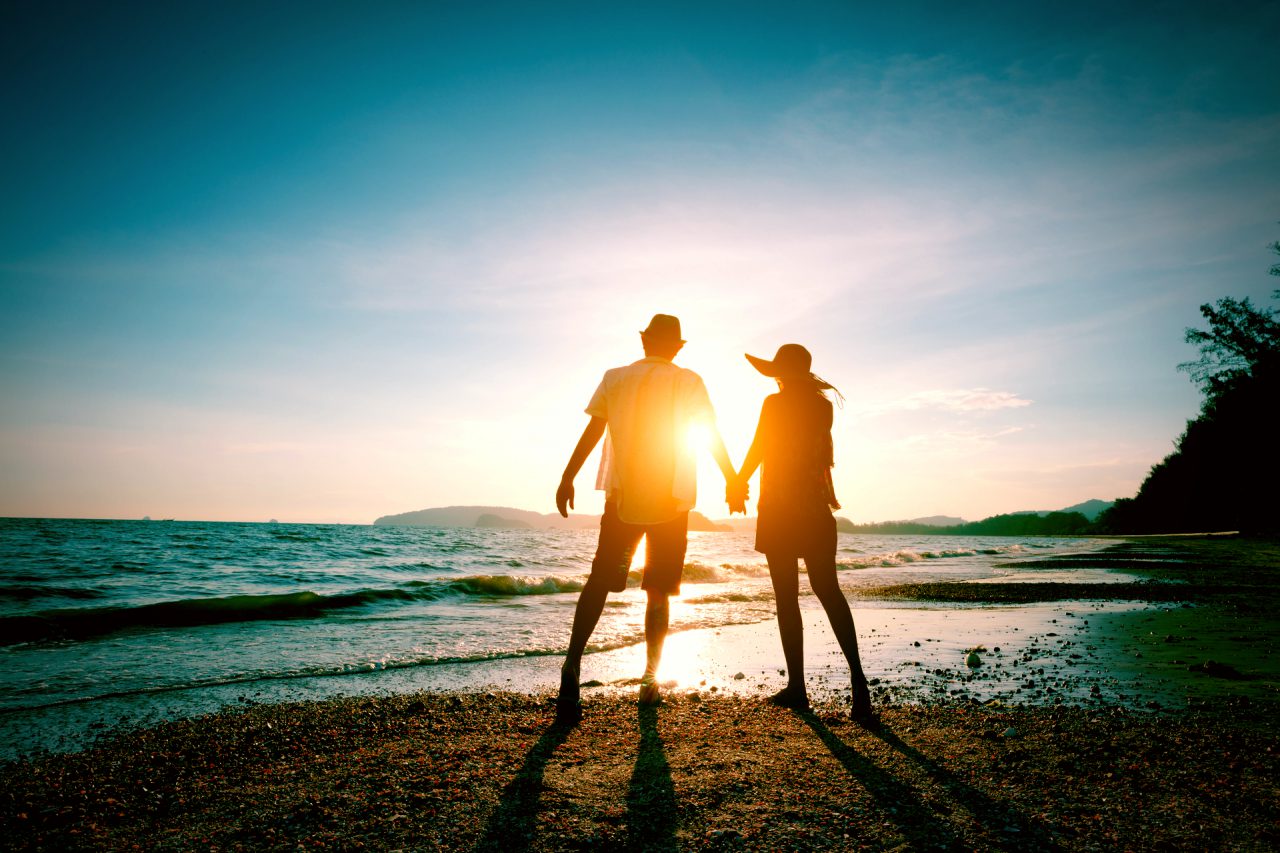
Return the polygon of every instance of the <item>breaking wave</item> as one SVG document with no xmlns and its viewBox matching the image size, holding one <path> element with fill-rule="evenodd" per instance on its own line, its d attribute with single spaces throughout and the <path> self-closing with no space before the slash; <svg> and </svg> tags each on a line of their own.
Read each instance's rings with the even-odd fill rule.
<svg viewBox="0 0 1280 853">
<path fill-rule="evenodd" d="M 1023 544 L 1011 544 L 1006 546 L 979 548 L 951 548 L 939 550 L 923 550 L 919 551 L 904 549 L 886 553 L 862 555 L 838 560 L 837 565 L 838 569 L 891 568 L 929 560 L 1019 553 L 1023 548 Z"/>
<path fill-rule="evenodd" d="M 583 583 L 562 577 L 528 578 L 496 575 L 483 575 L 444 580 L 410 582 L 398 588 L 362 590 L 325 596 L 308 590 L 289 593 L 187 599 L 124 607 L 71 608 L 0 618 L 0 646 L 51 640 L 79 640 L 132 628 L 175 628 L 252 621 L 324 617 L 332 611 L 395 602 L 433 601 L 452 596 L 501 597 L 556 594 L 580 591 Z"/>
</svg>

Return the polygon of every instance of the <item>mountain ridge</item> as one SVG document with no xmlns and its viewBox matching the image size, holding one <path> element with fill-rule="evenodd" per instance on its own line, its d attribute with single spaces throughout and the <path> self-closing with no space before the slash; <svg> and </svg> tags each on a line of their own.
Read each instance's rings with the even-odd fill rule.
<svg viewBox="0 0 1280 853">
<path fill-rule="evenodd" d="M 1027 510 L 1011 513 L 1013 515 L 1033 515 L 1045 516 L 1055 512 L 1064 513 L 1077 512 L 1083 515 L 1090 521 L 1096 521 L 1098 516 L 1107 509 L 1111 507 L 1115 502 L 1098 499 L 1089 499 L 1080 503 L 1058 510 Z"/>
</svg>

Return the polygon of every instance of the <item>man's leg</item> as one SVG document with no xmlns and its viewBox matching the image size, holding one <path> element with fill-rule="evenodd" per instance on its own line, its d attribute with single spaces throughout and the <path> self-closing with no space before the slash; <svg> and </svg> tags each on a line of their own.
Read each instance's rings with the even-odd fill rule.
<svg viewBox="0 0 1280 853">
<path fill-rule="evenodd" d="M 616 507 L 612 502 L 607 502 L 601 522 L 600 534 L 590 576 L 581 593 L 576 606 L 569 645 L 561 673 L 560 693 L 557 703 L 557 715 L 561 720 L 574 721 L 580 718 L 580 679 L 581 661 L 589 639 L 601 616 L 609 592 L 625 590 L 627 572 L 642 533 L 640 528 L 622 523 L 618 517 Z"/>
<path fill-rule="evenodd" d="M 649 526 L 646 533 L 647 543 L 643 588 L 647 595 L 645 623 L 647 661 L 639 692 L 639 701 L 644 704 L 660 702 L 660 693 L 657 681 L 657 671 L 669 625 L 669 597 L 679 594 L 687 543 L 688 515 L 687 511 L 668 522 Z"/>
<path fill-rule="evenodd" d="M 647 604 L 645 618 L 646 649 L 647 655 L 645 672 L 641 682 L 639 701 L 644 704 L 649 704 L 659 701 L 660 695 L 656 677 L 664 643 L 669 627 L 669 595 L 663 591 L 651 589 L 647 591 Z"/>
<path fill-rule="evenodd" d="M 560 704 L 576 704 L 579 700 L 579 688 L 581 661 L 588 641 L 602 614 L 609 590 L 593 575 L 584 586 L 576 606 L 569 645 L 561 675 Z"/>
</svg>

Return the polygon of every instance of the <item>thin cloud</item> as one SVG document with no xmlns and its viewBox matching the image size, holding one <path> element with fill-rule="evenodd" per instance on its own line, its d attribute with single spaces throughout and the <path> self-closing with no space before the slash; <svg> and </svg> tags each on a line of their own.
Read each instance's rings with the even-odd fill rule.
<svg viewBox="0 0 1280 853">
<path fill-rule="evenodd" d="M 1135 455 L 1130 457 L 1111 457 L 1102 459 L 1062 462 L 1054 464 L 1005 469 L 988 473 L 987 478 L 993 481 L 1020 484 L 1049 485 L 1082 481 L 1102 481 L 1118 478 L 1130 483 L 1136 475 L 1140 479 L 1153 460 L 1148 457 Z"/>
<path fill-rule="evenodd" d="M 936 410 L 958 413 L 985 412 L 1021 408 L 1031 405 L 1033 401 L 1020 397 L 1017 393 L 980 387 L 967 389 L 940 389 L 917 392 L 900 399 L 873 408 L 868 414 L 882 414 L 890 412 Z"/>
<path fill-rule="evenodd" d="M 993 431 L 959 430 L 909 435 L 896 442 L 901 446 L 917 449 L 956 451 L 964 451 L 988 448 L 1002 438 L 1022 432 L 1022 427 L 1013 426 Z"/>
</svg>

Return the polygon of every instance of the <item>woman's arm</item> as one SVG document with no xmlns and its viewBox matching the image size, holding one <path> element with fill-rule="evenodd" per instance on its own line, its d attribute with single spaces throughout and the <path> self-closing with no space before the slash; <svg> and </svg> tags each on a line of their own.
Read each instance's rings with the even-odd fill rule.
<svg viewBox="0 0 1280 853">
<path fill-rule="evenodd" d="M 768 397 L 762 407 L 754 437 L 737 477 L 743 481 L 749 480 L 761 463 L 762 459 L 764 442 L 763 437 L 766 429 L 767 413 L 769 408 Z"/>
</svg>

